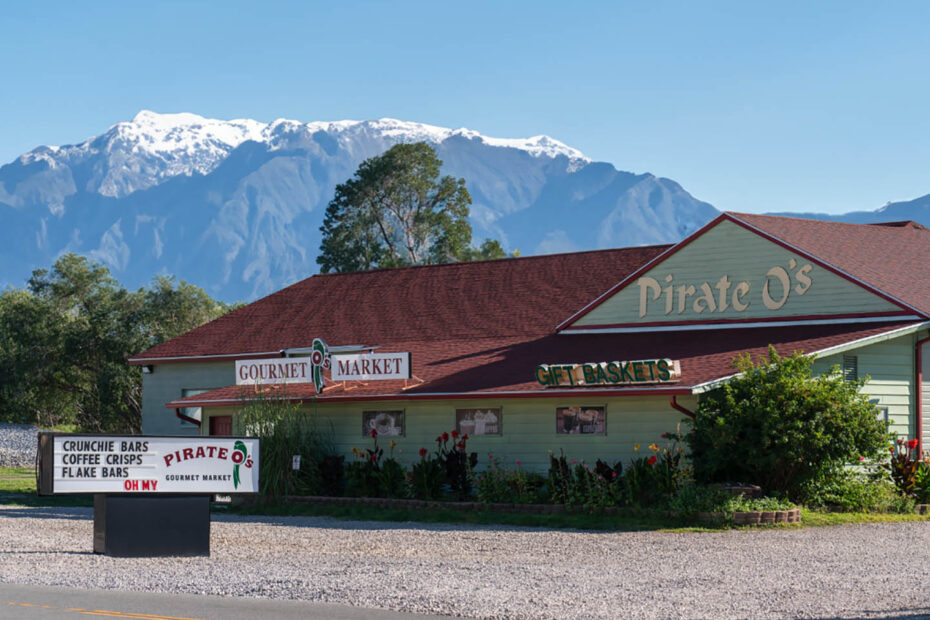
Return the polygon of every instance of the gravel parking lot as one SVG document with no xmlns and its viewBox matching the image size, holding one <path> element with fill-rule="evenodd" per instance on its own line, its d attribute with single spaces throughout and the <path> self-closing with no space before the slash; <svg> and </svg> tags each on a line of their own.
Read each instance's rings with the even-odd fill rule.
<svg viewBox="0 0 930 620">
<path fill-rule="evenodd" d="M 214 516 L 211 557 L 182 559 L 117 559 L 92 554 L 92 510 L 77 508 L 25 508 L 0 506 L 0 581 L 76 587 L 214 594 L 228 596 L 285 598 L 484 618 L 652 618 L 919 617 L 930 616 L 925 574 L 930 570 L 930 523 L 880 524 L 797 530 L 730 531 L 718 533 L 596 533 L 520 528 L 353 522 L 323 518 Z"/>
</svg>

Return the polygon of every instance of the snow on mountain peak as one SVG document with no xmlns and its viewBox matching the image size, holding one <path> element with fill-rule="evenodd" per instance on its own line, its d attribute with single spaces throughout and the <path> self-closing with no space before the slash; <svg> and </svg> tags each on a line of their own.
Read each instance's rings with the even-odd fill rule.
<svg viewBox="0 0 930 620">
<path fill-rule="evenodd" d="M 157 185 L 171 177 L 209 174 L 235 149 L 246 141 L 260 142 L 272 149 L 281 148 L 281 137 L 297 132 L 315 133 L 321 131 L 348 145 L 358 136 L 365 135 L 383 144 L 423 141 L 438 144 L 454 137 L 476 140 L 490 146 L 518 149 L 538 158 L 568 157 L 570 170 L 591 162 L 581 152 L 545 135 L 528 138 L 492 138 L 466 128 L 453 129 L 390 118 L 363 121 L 351 120 L 306 123 L 282 118 L 266 123 L 250 119 L 217 120 L 190 113 L 163 114 L 141 109 L 130 121 L 118 122 L 103 134 L 76 145 L 60 147 L 41 147 L 21 157 L 22 162 L 45 160 L 52 169 L 60 163 L 71 164 L 99 157 L 103 158 L 102 165 L 94 165 L 96 171 L 89 188 L 109 197 L 119 197 Z"/>
</svg>

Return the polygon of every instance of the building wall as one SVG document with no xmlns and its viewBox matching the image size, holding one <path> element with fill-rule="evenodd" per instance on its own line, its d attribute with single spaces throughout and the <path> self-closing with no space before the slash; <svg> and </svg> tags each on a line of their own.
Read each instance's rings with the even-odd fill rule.
<svg viewBox="0 0 930 620">
<path fill-rule="evenodd" d="M 904 439 L 916 437 L 916 401 L 914 356 L 916 336 L 912 334 L 891 340 L 820 358 L 815 361 L 814 370 L 817 375 L 827 372 L 834 366 L 839 366 L 842 371 L 844 355 L 856 356 L 858 361 L 858 376 L 870 378 L 861 392 L 868 394 L 879 407 L 887 407 L 890 429 Z"/>
<path fill-rule="evenodd" d="M 160 364 L 154 365 L 152 374 L 143 374 L 142 417 L 144 434 L 177 435 L 197 434 L 196 425 L 181 422 L 172 409 L 165 408 L 165 404 L 182 396 L 185 390 L 203 390 L 220 388 L 235 383 L 235 367 L 233 362 L 221 362 Z"/>
<path fill-rule="evenodd" d="M 580 326 L 646 323 L 671 321 L 742 320 L 762 318 L 894 311 L 900 308 L 855 284 L 768 240 L 730 221 L 723 221 L 642 275 L 655 280 L 662 289 L 658 299 L 653 301 L 651 295 L 647 297 L 646 315 L 641 317 L 641 291 L 636 279 L 573 324 Z M 775 310 L 768 309 L 763 302 L 762 292 L 764 283 L 769 280 L 769 295 L 773 300 L 781 301 L 784 289 L 775 277 L 766 277 L 767 271 L 781 266 L 789 280 L 789 294 L 783 306 Z M 701 294 L 700 288 L 706 282 L 710 288 L 716 307 L 713 311 L 705 305 L 699 306 L 702 312 L 695 312 L 694 302 Z M 738 312 L 733 306 L 733 293 L 740 282 L 746 282 L 751 288 L 737 300 L 750 305 Z M 696 295 L 689 296 L 680 313 L 677 286 L 694 286 Z M 715 286 L 726 273 L 730 285 L 724 298 L 727 308 L 720 304 L 720 292 Z M 673 291 L 671 312 L 666 314 L 666 279 L 671 274 Z M 802 275 L 797 272 L 809 265 Z"/>
<path fill-rule="evenodd" d="M 303 410 L 323 429 L 331 429 L 337 452 L 352 460 L 352 447 L 363 449 L 373 446 L 372 438 L 363 434 L 362 412 L 368 410 L 405 410 L 405 433 L 404 437 L 380 437 L 379 444 L 388 456 L 390 440 L 396 441 L 395 457 L 403 463 L 418 462 L 420 447 L 434 451 L 436 437 L 455 428 L 455 408 L 501 408 L 502 435 L 473 437 L 468 441 L 468 450 L 478 452 L 480 466 L 487 462 L 489 454 L 500 457 L 505 465 L 513 468 L 518 460 L 522 467 L 545 472 L 549 465 L 548 451 L 593 464 L 597 458 L 612 463 L 621 460 L 626 464 L 634 455 L 634 444 L 640 444 L 639 454 L 649 454 L 648 447 L 651 443 L 666 444 L 660 437 L 663 433 L 674 432 L 685 416 L 671 407 L 667 396 L 605 399 L 585 398 L 581 394 L 575 399 L 525 399 L 449 401 L 424 401 L 368 403 L 337 403 L 304 406 Z M 566 406 L 606 406 L 606 435 L 560 435 L 556 433 L 556 408 Z M 235 408 L 206 409 L 204 416 L 236 414 Z M 696 406 L 696 398 L 680 397 L 679 403 L 692 411 Z M 683 433 L 689 428 L 683 423 L 681 429 Z M 203 429 L 210 427 L 205 420 Z"/>
</svg>

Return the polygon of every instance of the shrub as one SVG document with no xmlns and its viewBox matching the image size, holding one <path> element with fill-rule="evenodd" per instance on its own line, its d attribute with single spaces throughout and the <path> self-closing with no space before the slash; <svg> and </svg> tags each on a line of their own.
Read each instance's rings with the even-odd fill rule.
<svg viewBox="0 0 930 620">
<path fill-rule="evenodd" d="M 885 425 L 877 418 L 875 406 L 859 390 L 866 381 L 846 382 L 835 367 L 831 373 L 817 377 L 812 376 L 812 358 L 796 353 L 789 357 L 780 357 L 771 346 L 767 357 L 756 366 L 747 354 L 737 358 L 734 363 L 740 374 L 721 387 L 705 395 L 700 401 L 692 431 L 686 438 L 690 446 L 696 480 L 704 483 L 734 481 L 758 484 L 771 491 L 797 498 L 805 483 L 839 466 L 856 460 L 858 456 L 876 457 L 884 445 Z"/>
<path fill-rule="evenodd" d="M 542 475 L 526 471 L 521 467 L 521 463 L 517 461 L 515 470 L 508 470 L 502 467 L 497 459 L 490 455 L 487 469 L 476 476 L 476 492 L 478 500 L 484 503 L 545 503 L 548 497 L 546 486 L 546 479 Z"/>
<path fill-rule="evenodd" d="M 902 496 L 890 479 L 886 471 L 878 469 L 869 469 L 857 471 L 847 468 L 842 468 L 809 482 L 803 489 L 803 499 L 806 504 L 813 507 L 840 507 L 847 511 L 884 513 L 889 512 L 907 512 L 913 509 L 913 501 Z"/>
</svg>

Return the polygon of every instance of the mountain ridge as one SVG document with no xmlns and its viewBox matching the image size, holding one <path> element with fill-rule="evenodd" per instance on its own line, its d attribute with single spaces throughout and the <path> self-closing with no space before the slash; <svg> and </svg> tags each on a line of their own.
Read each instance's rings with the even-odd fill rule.
<svg viewBox="0 0 930 620">
<path fill-rule="evenodd" d="M 37 147 L 0 168 L 0 241 L 9 249 L 0 274 L 1 284 L 21 286 L 33 268 L 47 268 L 63 251 L 79 252 L 103 263 L 127 286 L 142 286 L 157 274 L 171 274 L 205 288 L 211 295 L 227 301 L 253 299 L 315 273 L 323 212 L 336 186 L 353 175 L 359 163 L 399 142 L 431 142 L 443 163 L 443 173 L 465 178 L 473 200 L 470 219 L 476 243 L 487 236 L 499 239 L 507 249 L 529 254 L 675 242 L 718 214 L 712 206 L 694 198 L 676 182 L 654 175 L 619 171 L 609 163 L 591 161 L 582 152 L 546 135 L 523 138 L 494 138 L 466 128 L 453 129 L 394 119 L 301 122 L 282 118 L 266 123 L 249 119 L 216 120 L 189 113 L 163 114 L 142 110 L 132 120 L 118 122 L 99 135 L 71 145 Z"/>
</svg>

